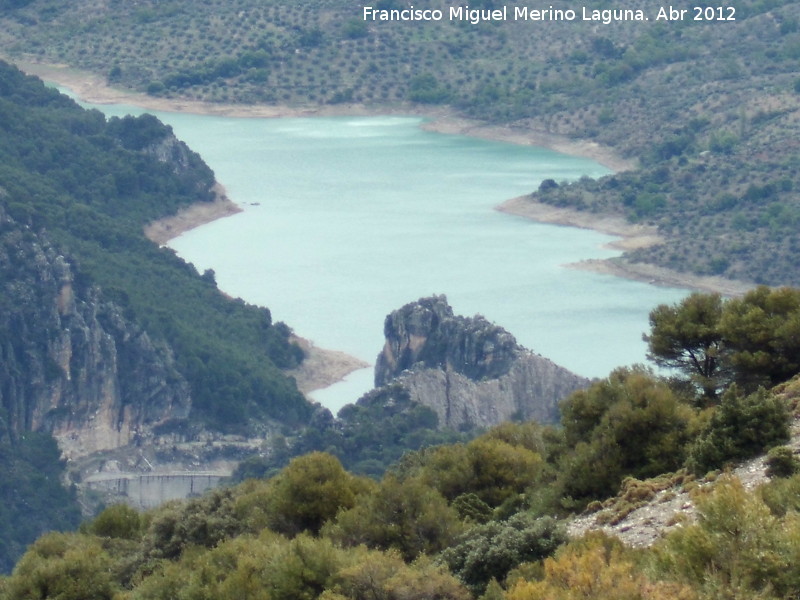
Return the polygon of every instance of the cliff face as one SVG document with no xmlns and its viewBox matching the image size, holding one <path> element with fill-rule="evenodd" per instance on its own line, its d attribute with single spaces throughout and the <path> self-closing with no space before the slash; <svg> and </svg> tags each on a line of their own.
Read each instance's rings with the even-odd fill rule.
<svg viewBox="0 0 800 600">
<path fill-rule="evenodd" d="M 186 418 L 190 409 L 189 387 L 175 368 L 169 349 L 152 342 L 146 333 L 127 320 L 119 307 L 103 299 L 97 289 L 82 283 L 79 271 L 49 243 L 45 236 L 17 223 L 0 210 L 0 285 L 2 289 L 0 317 L 0 404 L 4 412 L 3 435 L 15 437 L 26 431 L 47 431 L 57 438 L 66 457 L 71 458 L 144 440 L 152 436 L 151 427 L 172 420 Z"/>
<path fill-rule="evenodd" d="M 375 384 L 380 387 L 392 381 L 403 386 L 414 400 L 431 407 L 438 413 L 440 426 L 457 428 L 491 426 L 510 419 L 532 419 L 545 423 L 558 420 L 558 402 L 572 392 L 588 385 L 589 381 L 520 346 L 511 334 L 480 316 L 469 318 L 454 315 L 444 296 L 433 296 L 407 305 L 387 316 L 384 327 L 385 345 L 376 362 Z"/>
</svg>

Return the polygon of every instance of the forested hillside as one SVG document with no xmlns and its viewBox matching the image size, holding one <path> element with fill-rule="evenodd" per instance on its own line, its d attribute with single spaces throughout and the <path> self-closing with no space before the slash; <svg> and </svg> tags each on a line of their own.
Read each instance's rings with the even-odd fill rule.
<svg viewBox="0 0 800 600">
<path fill-rule="evenodd" d="M 271 323 L 269 310 L 225 297 L 216 287 L 212 273 L 199 274 L 170 250 L 159 248 L 143 236 L 142 226 L 152 220 L 175 212 L 179 206 L 212 199 L 213 172 L 153 117 L 106 120 L 98 111 L 85 111 L 71 100 L 0 61 L 0 456 L 2 460 L 0 526 L 0 569 L 9 569 L 24 548 L 45 530 L 76 527 L 80 515 L 73 494 L 61 488 L 63 470 L 51 432 L 71 442 L 60 450 L 76 455 L 176 430 L 189 437 L 194 430 L 253 432 L 281 423 L 294 426 L 306 423 L 312 408 L 279 368 L 297 365 L 303 354 L 288 342 L 289 327 Z M 111 434 L 111 438 L 71 440 L 70 433 Z"/>
<path fill-rule="evenodd" d="M 273 324 L 268 310 L 225 297 L 217 288 L 212 273 L 199 274 L 169 249 L 159 248 L 143 236 L 142 227 L 154 219 L 174 213 L 179 206 L 212 199 L 213 174 L 197 155 L 175 140 L 169 129 L 151 116 L 106 120 L 100 112 L 83 110 L 71 100 L 5 64 L 0 64 L 0 157 L 0 202 L 15 222 L 35 233 L 43 229 L 61 252 L 77 265 L 78 284 L 98 286 L 101 297 L 115 303 L 123 312 L 156 339 L 165 341 L 174 353 L 179 372 L 188 380 L 191 390 L 193 420 L 215 428 L 244 428 L 256 419 L 273 418 L 286 423 L 302 423 L 310 414 L 309 406 L 291 381 L 280 373 L 279 368 L 295 366 L 302 358 L 300 350 L 288 343 L 288 327 Z M 169 161 L 159 160 L 158 155 L 170 156 Z"/>
<path fill-rule="evenodd" d="M 5 434 L 0 439 L 0 461 L 3 471 L 0 481 L 0 573 L 9 573 L 29 545 L 45 532 L 74 530 L 81 521 L 80 510 L 73 490 L 62 486 L 64 468 L 56 442 L 46 433 L 28 433 L 13 441 Z"/>
<path fill-rule="evenodd" d="M 560 427 L 513 423 L 502 424 L 469 442 L 433 447 L 406 454 L 378 481 L 354 476 L 332 455 L 316 451 L 295 459 L 269 479 L 251 479 L 188 501 L 170 503 L 143 515 L 124 505 L 111 506 L 74 534 L 47 534 L 34 543 L 8 578 L 0 579 L 0 598 L 117 599 L 233 598 L 350 600 L 465 599 L 548 600 L 554 599 L 637 600 L 792 599 L 800 592 L 797 558 L 800 523 L 797 518 L 800 462 L 786 444 L 800 398 L 798 377 L 782 382 L 784 331 L 800 316 L 800 290 L 761 288 L 738 300 L 724 301 L 714 295 L 695 295 L 678 304 L 653 310 L 652 356 L 669 360 L 706 350 L 719 357 L 713 391 L 698 378 L 689 360 L 668 381 L 643 368 L 621 369 L 564 400 Z M 696 520 L 679 508 L 671 522 L 673 530 L 650 547 L 626 548 L 618 540 L 596 533 L 570 540 L 566 533 L 569 513 L 601 511 L 607 522 L 617 522 L 661 493 L 688 495 Z M 726 465 L 768 450 L 769 483 L 750 493 L 735 479 L 720 472 Z M 731 350 L 717 355 L 711 336 Z M 767 391 L 758 381 L 781 381 Z M 697 311 L 698 305 L 720 310 Z"/>
<path fill-rule="evenodd" d="M 644 10 L 651 21 L 602 24 L 595 21 L 547 22 L 512 21 L 474 24 L 465 21 L 415 22 L 364 22 L 360 3 L 317 0 L 292 2 L 241 0 L 192 3 L 184 0 L 94 3 L 84 0 L 67 4 L 50 0 L 8 1 L 0 11 L 0 49 L 10 55 L 81 67 L 106 76 L 110 83 L 160 96 L 196 98 L 216 102 L 316 105 L 360 103 L 376 107 L 449 106 L 459 114 L 531 130 L 600 142 L 639 162 L 641 168 L 631 173 L 565 186 L 546 185 L 537 196 L 543 201 L 593 211 L 623 215 L 633 221 L 656 223 L 668 242 L 630 254 L 629 259 L 649 261 L 678 270 L 772 284 L 800 284 L 797 231 L 799 182 L 797 172 L 798 102 L 800 95 L 796 67 L 800 52 L 800 6 L 786 0 L 743 0 L 730 4 L 735 20 L 696 21 L 692 10 L 680 21 L 657 21 L 654 6 L 640 0 L 625 7 Z M 525 6 L 525 2 L 487 0 L 469 4 L 473 8 Z M 433 0 L 424 7 L 447 9 L 458 2 Z M 401 8 L 405 3 L 382 0 L 376 8 Z M 584 3 L 588 10 L 609 7 L 593 1 Z"/>
</svg>

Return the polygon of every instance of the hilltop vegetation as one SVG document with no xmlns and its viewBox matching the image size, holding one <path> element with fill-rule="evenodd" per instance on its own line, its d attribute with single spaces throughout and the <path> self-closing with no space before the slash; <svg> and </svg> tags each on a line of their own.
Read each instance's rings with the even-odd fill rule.
<svg viewBox="0 0 800 600">
<path fill-rule="evenodd" d="M 534 424 L 503 424 L 470 442 L 436 447 L 407 455 L 378 482 L 349 474 L 333 455 L 316 452 L 296 458 L 269 480 L 250 479 L 234 487 L 214 490 L 201 498 L 167 504 L 142 515 L 123 505 L 112 506 L 71 534 L 47 534 L 31 546 L 10 577 L 0 580 L 0 598 L 118 599 L 233 598 L 354 600 L 455 599 L 697 599 L 794 598 L 800 590 L 796 559 L 800 534 L 797 516 L 798 460 L 757 493 L 747 493 L 738 482 L 727 477 L 698 479 L 682 470 L 673 479 L 692 489 L 699 513 L 697 524 L 686 523 L 650 549 L 627 550 L 616 540 L 595 534 L 568 542 L 561 517 L 622 487 L 631 503 L 648 497 L 659 483 L 631 478 L 678 467 L 691 450 L 693 434 L 720 430 L 715 421 L 720 411 L 739 415 L 736 431 L 771 431 L 762 413 L 723 409 L 726 399 L 709 415 L 694 407 L 697 396 L 679 385 L 670 385 L 641 369 L 622 370 L 567 400 L 561 429 Z M 743 404 L 776 407 L 782 432 L 747 449 L 747 456 L 785 439 L 790 408 L 800 395 L 796 378 L 772 393 L 761 391 Z"/>
<path fill-rule="evenodd" d="M 107 3 L 102 9 L 87 0 L 66 4 L 49 0 L 7 3 L 0 11 L 0 47 L 6 53 L 81 67 L 106 76 L 110 83 L 160 96 L 197 98 L 214 102 L 320 105 L 354 102 L 380 107 L 449 105 L 463 115 L 564 136 L 596 140 L 639 162 L 641 168 L 633 172 L 564 186 L 554 180 L 538 191 L 539 200 L 656 224 L 668 240 L 664 245 L 629 253 L 628 260 L 652 262 L 682 271 L 719 275 L 767 284 L 800 284 L 798 227 L 798 82 L 795 65 L 800 53 L 800 6 L 787 0 L 745 0 L 735 3 L 735 21 L 695 22 L 689 13 L 684 21 L 655 21 L 654 8 L 645 2 L 630 2 L 629 8 L 643 8 L 652 20 L 646 23 L 546 22 L 469 23 L 444 21 L 433 23 L 363 22 L 359 3 L 316 0 L 292 2 L 240 0 L 191 3 L 181 0 Z M 511 0 L 470 3 L 471 8 L 524 5 Z M 447 9 L 453 1 L 435 0 L 425 6 Z M 404 3 L 382 0 L 375 6 L 390 9 Z M 606 8 L 602 2 L 585 2 L 586 8 Z"/>
</svg>

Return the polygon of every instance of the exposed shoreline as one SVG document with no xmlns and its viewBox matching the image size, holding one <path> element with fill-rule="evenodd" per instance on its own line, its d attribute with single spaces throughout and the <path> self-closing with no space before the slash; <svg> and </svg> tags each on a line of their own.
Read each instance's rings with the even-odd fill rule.
<svg viewBox="0 0 800 600">
<path fill-rule="evenodd" d="M 649 247 L 662 243 L 663 239 L 658 233 L 656 227 L 629 223 L 621 217 L 608 216 L 551 206 L 537 201 L 529 196 L 521 196 L 507 201 L 498 206 L 496 210 L 544 223 L 588 229 L 620 237 L 606 246 L 623 251 Z M 611 259 L 591 259 L 564 265 L 565 267 L 612 275 L 660 286 L 683 288 L 706 292 L 716 292 L 726 296 L 740 296 L 754 287 L 754 284 L 712 276 L 702 276 L 684 273 L 647 263 L 634 263 L 620 257 Z"/>
<path fill-rule="evenodd" d="M 215 196 L 211 202 L 198 202 L 182 208 L 174 215 L 154 221 L 144 227 L 144 233 L 147 238 L 159 245 L 164 245 L 169 241 L 190 230 L 213 221 L 242 212 L 241 208 L 228 198 L 222 184 L 216 183 L 213 189 Z"/>
<path fill-rule="evenodd" d="M 569 155 L 591 159 L 617 172 L 635 168 L 636 162 L 621 156 L 612 148 L 587 140 L 575 140 L 562 136 L 515 125 L 493 125 L 452 114 L 450 110 L 439 108 L 421 109 L 417 106 L 405 105 L 375 107 L 354 103 L 321 106 L 251 105 L 214 103 L 188 99 L 160 98 L 110 86 L 104 77 L 64 65 L 52 65 L 4 57 L 23 71 L 68 88 L 83 101 L 96 104 L 128 104 L 150 110 L 243 118 L 269 118 L 347 116 L 381 116 L 386 115 L 417 116 L 429 119 L 422 127 L 426 130 L 445 134 L 462 135 L 502 142 L 546 148 Z"/>
<path fill-rule="evenodd" d="M 362 360 L 341 351 L 319 348 L 311 341 L 294 335 L 291 340 L 303 349 L 305 358 L 299 367 L 284 372 L 287 376 L 294 377 L 299 390 L 306 395 L 313 391 L 326 388 L 335 383 L 342 381 L 347 376 L 354 371 L 371 366 Z"/>
<path fill-rule="evenodd" d="M 568 155 L 590 159 L 616 172 L 636 169 L 636 160 L 627 159 L 618 154 L 613 148 L 587 140 L 577 140 L 546 132 L 515 125 L 494 125 L 463 117 L 443 113 L 430 115 L 434 119 L 421 126 L 424 130 L 447 134 L 462 135 L 495 141 L 545 148 Z"/>
</svg>

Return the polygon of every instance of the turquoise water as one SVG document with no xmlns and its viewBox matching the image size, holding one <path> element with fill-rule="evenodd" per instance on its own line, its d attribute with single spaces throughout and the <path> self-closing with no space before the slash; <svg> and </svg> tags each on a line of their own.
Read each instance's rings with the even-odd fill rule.
<svg viewBox="0 0 800 600">
<path fill-rule="evenodd" d="M 539 224 L 492 210 L 499 202 L 534 190 L 543 178 L 562 180 L 604 175 L 608 170 L 594 162 L 545 150 L 422 131 L 419 117 L 252 119 L 155 113 L 204 158 L 244 212 L 196 229 L 170 242 L 170 246 L 200 270 L 213 268 L 222 291 L 271 308 L 274 319 L 284 321 L 321 347 L 343 350 L 372 364 L 383 343 L 383 319 L 388 312 L 422 296 L 444 292 L 457 313 L 467 315 L 479 313 L 511 331 L 522 344 L 585 376 L 605 376 L 613 367 L 645 361 L 645 346 L 640 337 L 647 328 L 649 311 L 659 303 L 678 301 L 686 292 L 562 267 L 585 258 L 608 258 L 619 253 L 603 247 L 614 238 L 587 230 Z M 315 393 L 314 397 L 334 411 L 371 387 L 371 368 L 355 373 L 349 381 Z M 96 106 L 110 115 L 142 111 L 122 106 Z"/>
</svg>

